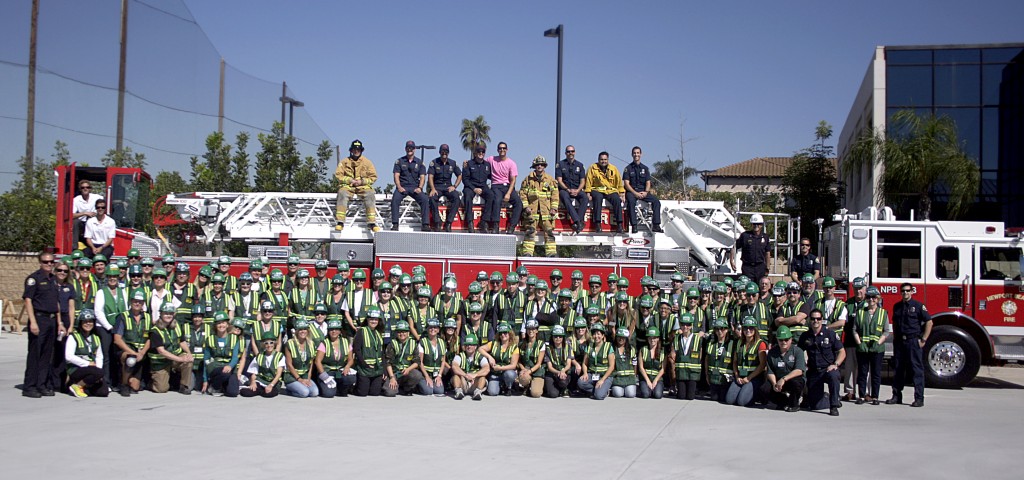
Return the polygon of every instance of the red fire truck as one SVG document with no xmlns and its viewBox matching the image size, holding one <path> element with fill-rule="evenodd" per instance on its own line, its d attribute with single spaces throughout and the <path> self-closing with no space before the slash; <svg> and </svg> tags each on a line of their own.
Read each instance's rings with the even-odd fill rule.
<svg viewBox="0 0 1024 480">
<path fill-rule="evenodd" d="M 925 349 L 926 376 L 929 386 L 961 387 L 975 377 L 981 366 L 1024 360 L 1024 287 L 1021 280 L 1022 262 L 1022 235 L 1006 237 L 1003 222 L 933 221 L 897 220 L 889 208 L 877 209 L 873 207 L 858 214 L 842 214 L 833 218 L 838 222 L 823 231 L 823 254 L 826 274 L 842 282 L 862 276 L 880 290 L 884 304 L 891 305 L 900 300 L 899 286 L 907 281 L 916 287 L 914 298 L 925 305 L 933 320 L 933 329 Z"/>
</svg>

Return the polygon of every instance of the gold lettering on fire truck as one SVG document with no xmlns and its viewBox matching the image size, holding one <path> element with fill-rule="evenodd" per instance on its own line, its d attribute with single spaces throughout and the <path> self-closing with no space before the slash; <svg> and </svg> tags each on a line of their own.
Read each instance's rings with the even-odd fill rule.
<svg viewBox="0 0 1024 480">
<path fill-rule="evenodd" d="M 1018 308 L 1016 301 L 1024 301 L 1024 294 L 1001 293 L 988 296 L 985 300 L 989 301 L 1004 300 L 1000 306 L 1001 313 L 1004 315 L 1003 319 L 1004 323 L 1017 323 L 1016 315 Z"/>
</svg>

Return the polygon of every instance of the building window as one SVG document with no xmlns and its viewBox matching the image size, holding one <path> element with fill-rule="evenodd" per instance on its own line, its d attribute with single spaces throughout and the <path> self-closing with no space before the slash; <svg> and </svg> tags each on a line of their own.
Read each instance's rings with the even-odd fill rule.
<svg viewBox="0 0 1024 480">
<path fill-rule="evenodd" d="M 973 106 L 980 103 L 980 81 L 981 74 L 979 65 L 937 65 L 934 70 L 935 92 L 935 106 Z"/>
<path fill-rule="evenodd" d="M 928 106 L 932 104 L 932 66 L 889 66 L 887 70 L 886 101 L 888 107 Z"/>
</svg>

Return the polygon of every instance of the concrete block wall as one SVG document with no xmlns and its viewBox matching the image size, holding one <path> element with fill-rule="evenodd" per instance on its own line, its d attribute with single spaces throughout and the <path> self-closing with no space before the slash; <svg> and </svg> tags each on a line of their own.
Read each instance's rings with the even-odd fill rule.
<svg viewBox="0 0 1024 480">
<path fill-rule="evenodd" d="M 0 298 L 6 301 L 20 298 L 23 294 L 25 278 L 31 273 L 39 268 L 37 257 L 37 253 L 13 252 L 0 252 Z"/>
</svg>

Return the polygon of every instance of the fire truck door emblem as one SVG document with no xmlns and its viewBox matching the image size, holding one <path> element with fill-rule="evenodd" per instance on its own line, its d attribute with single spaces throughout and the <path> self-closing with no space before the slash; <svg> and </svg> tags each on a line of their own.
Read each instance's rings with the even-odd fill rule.
<svg viewBox="0 0 1024 480">
<path fill-rule="evenodd" d="M 1010 316 L 1014 315 L 1017 311 L 1017 306 L 1015 302 L 1011 300 L 1007 300 L 1002 303 L 1001 309 L 1004 315 Z"/>
</svg>

